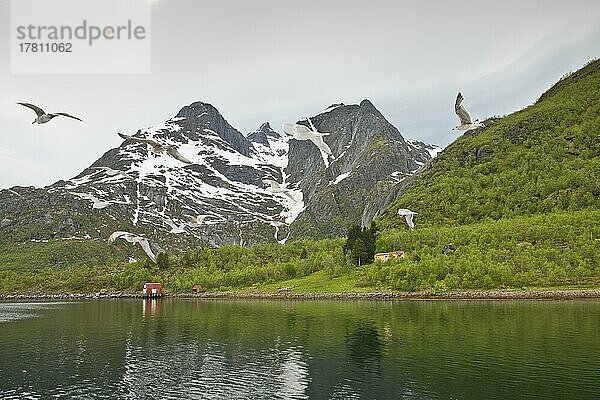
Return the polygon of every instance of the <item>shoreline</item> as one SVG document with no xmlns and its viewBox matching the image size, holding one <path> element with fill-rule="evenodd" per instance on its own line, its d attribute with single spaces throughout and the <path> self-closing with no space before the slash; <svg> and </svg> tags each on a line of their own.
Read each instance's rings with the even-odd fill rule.
<svg viewBox="0 0 600 400">
<path fill-rule="evenodd" d="M 538 290 L 470 291 L 440 292 L 390 292 L 356 293 L 345 292 L 339 293 L 304 293 L 282 292 L 273 293 L 251 292 L 205 292 L 196 294 L 190 293 L 169 293 L 162 295 L 163 299 L 194 299 L 217 300 L 293 300 L 298 301 L 331 300 L 364 300 L 383 301 L 406 300 L 564 300 L 587 299 L 600 299 L 600 289 L 546 290 Z M 73 300 L 96 299 L 117 299 L 146 298 L 139 293 L 111 292 L 104 293 L 99 292 L 95 293 L 30 293 L 0 294 L 0 301 L 13 300 Z"/>
</svg>

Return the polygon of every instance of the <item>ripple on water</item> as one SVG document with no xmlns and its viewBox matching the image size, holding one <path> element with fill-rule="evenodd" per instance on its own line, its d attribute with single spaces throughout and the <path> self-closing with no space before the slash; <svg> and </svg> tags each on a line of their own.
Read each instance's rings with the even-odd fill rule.
<svg viewBox="0 0 600 400">
<path fill-rule="evenodd" d="M 597 398 L 600 339 L 597 318 L 600 302 L 472 303 L 346 303 L 293 303 L 283 308 L 277 303 L 196 302 L 162 301 L 151 319 L 141 311 L 138 300 L 83 301 L 70 308 L 62 308 L 66 303 L 0 303 L 0 314 L 8 321 L 39 316 L 43 318 L 0 325 L 0 399 L 68 398 L 129 399 L 293 399 L 414 398 L 418 399 Z"/>
<path fill-rule="evenodd" d="M 151 393 L 157 398 L 172 399 L 180 399 L 184 393 L 186 398 L 223 398 L 232 399 L 257 398 L 307 399 L 306 390 L 309 383 L 308 366 L 302 358 L 302 350 L 294 347 L 283 349 L 267 349 L 234 353 L 219 343 L 201 343 L 167 345 L 155 348 L 151 354 L 142 346 L 136 346 L 130 343 L 126 350 L 125 371 L 123 378 L 116 391 L 119 398 L 132 399 L 143 397 Z"/>
<path fill-rule="evenodd" d="M 54 309 L 64 304 L 70 304 L 73 302 L 33 302 L 25 303 L 21 302 L 15 303 L 6 303 L 0 302 L 0 323 L 8 322 L 25 319 L 39 317 L 45 310 Z"/>
</svg>

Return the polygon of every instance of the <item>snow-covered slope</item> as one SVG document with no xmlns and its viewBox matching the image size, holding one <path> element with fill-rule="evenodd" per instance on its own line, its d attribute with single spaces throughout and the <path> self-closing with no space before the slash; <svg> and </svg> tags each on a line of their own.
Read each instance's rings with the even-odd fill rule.
<svg viewBox="0 0 600 400">
<path fill-rule="evenodd" d="M 148 237 L 157 249 L 170 251 L 196 247 L 286 240 L 306 234 L 316 236 L 341 234 L 349 222 L 367 223 L 398 194 L 403 179 L 413 174 L 429 161 L 437 149 L 417 141 L 405 141 L 397 130 L 386 121 L 370 102 L 365 101 L 358 105 L 334 105 L 307 120 L 298 121 L 328 134 L 324 139 L 334 153 L 330 156 L 323 154 L 309 141 L 299 141 L 282 136 L 267 123 L 245 136 L 229 124 L 211 104 L 197 102 L 183 108 L 177 115 L 162 124 L 139 130 L 132 135 L 136 138 L 155 141 L 150 144 L 129 139 L 108 152 L 77 176 L 41 189 L 16 189 L 19 195 L 0 192 L 0 211 L 12 222 L 1 228 L 0 239 L 25 240 L 89 236 L 103 241 L 115 230 L 128 231 Z"/>
<path fill-rule="evenodd" d="M 304 209 L 301 191 L 287 185 L 286 176 L 288 141 L 265 124 L 261 127 L 265 140 L 257 142 L 247 138 L 230 126 L 210 104 L 194 103 L 163 124 L 138 131 L 134 136 L 154 140 L 162 145 L 174 145 L 181 155 L 192 163 L 182 162 L 166 152 L 156 154 L 152 152 L 152 145 L 127 140 L 118 148 L 110 151 L 75 178 L 53 185 L 48 191 L 54 193 L 67 193 L 79 198 L 77 194 L 85 193 L 108 205 L 101 209 L 110 216 L 115 208 L 128 215 L 129 229 L 148 233 L 163 232 L 173 235 L 192 236 L 208 245 L 221 245 L 231 243 L 244 244 L 258 240 L 265 241 L 279 233 L 278 241 L 284 241 L 289 231 L 288 227 Z M 262 179 L 273 179 L 289 190 L 289 195 L 268 192 Z M 98 167 L 108 167 L 121 173 L 111 176 Z M 192 218 L 206 216 L 201 224 L 189 224 Z"/>
</svg>

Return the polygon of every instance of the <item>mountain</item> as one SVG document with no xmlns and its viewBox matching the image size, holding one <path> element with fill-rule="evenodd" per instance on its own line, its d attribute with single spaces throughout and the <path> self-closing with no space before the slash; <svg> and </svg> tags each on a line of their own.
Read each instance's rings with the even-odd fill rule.
<svg viewBox="0 0 600 400">
<path fill-rule="evenodd" d="M 301 189 L 307 201 L 306 208 L 295 223 L 294 228 L 299 234 L 318 237 L 343 236 L 349 225 L 360 223 L 366 225 L 401 193 L 406 180 L 426 165 L 437 152 L 437 148 L 417 142 L 406 141 L 395 127 L 389 123 L 370 101 L 364 100 L 358 105 L 335 104 L 311 118 L 298 121 L 299 124 L 315 127 L 318 132 L 331 133 L 323 138 L 331 149 L 334 156 L 327 160 L 314 145 L 307 141 L 290 141 L 287 179 Z"/>
<path fill-rule="evenodd" d="M 312 142 L 291 139 L 278 133 L 267 122 L 246 136 L 229 124 L 216 108 L 207 103 L 197 102 L 182 108 L 176 116 L 159 125 L 137 131 L 133 137 L 148 139 L 174 148 L 154 151 L 151 145 L 127 139 L 119 147 L 111 149 L 77 176 L 42 188 L 14 188 L 0 191 L 0 241 L 17 242 L 56 239 L 90 238 L 103 241 L 115 230 L 131 231 L 150 238 L 156 251 L 174 251 L 204 246 L 279 241 L 306 236 L 333 236 L 342 234 L 350 224 L 360 222 L 367 224 L 399 195 L 406 180 L 430 161 L 438 148 L 415 141 L 406 141 L 368 100 L 358 105 L 335 105 L 316 115 L 297 122 L 327 133 L 324 140 L 332 149 L 332 155 L 324 157 Z M 276 181 L 282 189 L 273 191 L 263 183 L 264 179 Z M 204 218 L 201 224 L 189 223 L 200 216 Z M 171 151 L 176 148 L 179 156 Z"/>
<path fill-rule="evenodd" d="M 397 208 L 408 208 L 418 213 L 416 220 L 417 226 L 463 225 L 475 222 L 564 211 L 574 211 L 600 207 L 600 108 L 600 61 L 593 61 L 580 70 L 565 77 L 543 94 L 535 104 L 505 117 L 486 119 L 484 128 L 468 132 L 444 149 L 383 215 L 380 220 L 384 227 L 407 227 L 402 219 L 396 215 Z"/>
</svg>

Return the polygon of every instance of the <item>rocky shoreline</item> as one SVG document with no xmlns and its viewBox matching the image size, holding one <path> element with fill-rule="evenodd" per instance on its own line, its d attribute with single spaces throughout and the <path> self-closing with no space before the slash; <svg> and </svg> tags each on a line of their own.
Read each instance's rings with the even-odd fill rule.
<svg viewBox="0 0 600 400">
<path fill-rule="evenodd" d="M 206 292 L 194 294 L 165 294 L 162 298 L 228 300 L 367 300 L 383 301 L 398 300 L 533 300 L 540 299 L 554 300 L 600 298 L 600 289 L 583 289 L 579 290 L 543 290 L 463 291 L 439 293 L 431 292 L 389 292 L 367 293 L 301 293 L 285 292 L 271 293 L 249 292 L 245 293 L 239 292 Z M 97 293 L 34 293 L 0 294 L 0 300 L 70 300 L 134 298 L 143 298 L 142 293 L 110 292 L 99 292 Z"/>
</svg>

